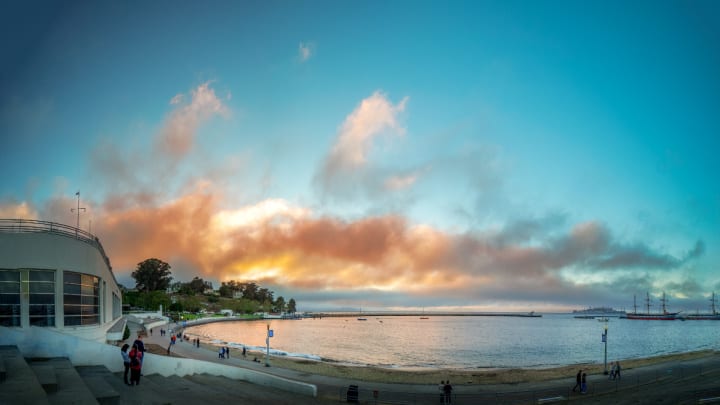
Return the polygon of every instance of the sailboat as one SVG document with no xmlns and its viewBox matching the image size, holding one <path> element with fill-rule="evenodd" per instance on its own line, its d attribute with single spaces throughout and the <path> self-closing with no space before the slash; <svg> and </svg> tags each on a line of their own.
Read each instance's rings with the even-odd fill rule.
<svg viewBox="0 0 720 405">
<path fill-rule="evenodd" d="M 650 313 L 650 300 L 649 293 L 646 293 L 646 304 L 647 312 L 643 313 L 637 313 L 637 307 L 636 302 L 634 296 L 634 312 L 625 314 L 627 319 L 636 320 L 673 320 L 677 319 L 678 312 L 668 312 L 666 308 L 667 300 L 664 291 L 661 299 L 662 307 L 662 312 L 658 313 Z"/>
<path fill-rule="evenodd" d="M 683 317 L 683 320 L 720 320 L 720 314 L 717 310 L 716 306 L 717 302 L 716 296 L 714 291 L 710 299 L 711 303 L 711 312 L 707 314 L 699 314 L 701 313 L 693 314 L 689 314 Z"/>
<path fill-rule="evenodd" d="M 356 320 L 361 321 L 367 321 L 367 318 L 361 316 L 356 318 L 358 319 Z M 360 307 L 360 314 L 362 314 L 362 307 Z"/>
</svg>

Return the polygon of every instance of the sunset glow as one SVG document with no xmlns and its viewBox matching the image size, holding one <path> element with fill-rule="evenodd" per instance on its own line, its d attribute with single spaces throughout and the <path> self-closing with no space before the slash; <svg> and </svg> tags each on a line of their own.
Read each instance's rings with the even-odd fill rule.
<svg viewBox="0 0 720 405">
<path fill-rule="evenodd" d="M 80 190 L 81 228 L 96 233 L 108 252 L 118 281 L 130 288 L 136 264 L 153 256 L 171 264 L 174 279 L 186 282 L 197 276 L 214 283 L 252 280 L 298 302 L 299 310 L 358 308 L 452 310 L 564 310 L 600 305 L 630 308 L 635 294 L 668 292 L 676 309 L 705 307 L 706 295 L 720 290 L 720 202 L 719 115 L 718 5 L 711 2 L 640 4 L 628 11 L 622 3 L 565 3 L 557 10 L 539 3 L 515 7 L 505 2 L 284 3 L 282 7 L 233 1 L 214 8 L 180 3 L 172 19 L 159 4 L 53 6 L 43 15 L 19 5 L 9 32 L 22 42 L 4 51 L 1 101 L 0 217 L 38 219 L 75 225 L 76 192 Z"/>
</svg>

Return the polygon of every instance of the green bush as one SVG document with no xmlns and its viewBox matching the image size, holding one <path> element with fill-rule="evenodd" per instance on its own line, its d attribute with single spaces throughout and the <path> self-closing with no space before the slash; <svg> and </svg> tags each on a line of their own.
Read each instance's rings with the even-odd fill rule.
<svg viewBox="0 0 720 405">
<path fill-rule="evenodd" d="M 131 332 L 130 331 L 129 327 L 126 324 L 125 329 L 123 335 L 123 339 L 121 340 L 125 340 L 129 338 Z"/>
</svg>

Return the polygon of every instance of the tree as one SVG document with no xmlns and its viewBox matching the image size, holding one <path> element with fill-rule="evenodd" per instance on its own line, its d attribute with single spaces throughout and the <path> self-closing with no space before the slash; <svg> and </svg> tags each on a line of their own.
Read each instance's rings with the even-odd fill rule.
<svg viewBox="0 0 720 405">
<path fill-rule="evenodd" d="M 251 300 L 256 300 L 260 301 L 257 296 L 258 288 L 258 287 L 254 282 L 251 282 L 247 283 L 243 283 L 242 288 L 243 299 L 244 298 Z"/>
<path fill-rule="evenodd" d="M 287 311 L 290 313 L 294 313 L 297 311 L 296 308 L 296 301 L 293 299 L 295 298 L 290 298 L 290 299 L 287 306 Z"/>
<path fill-rule="evenodd" d="M 206 286 L 207 282 L 206 283 L 203 279 L 197 277 L 195 277 L 188 283 L 190 288 L 194 293 L 201 294 L 205 291 Z"/>
<path fill-rule="evenodd" d="M 268 302 L 272 304 L 274 300 L 273 296 L 273 292 L 266 288 L 260 288 L 257 292 L 254 299 L 262 303 Z"/>
<path fill-rule="evenodd" d="M 172 279 L 170 270 L 171 266 L 167 263 L 155 258 L 150 258 L 138 264 L 137 269 L 132 273 L 132 277 L 136 280 L 136 288 L 141 291 L 147 292 L 151 291 L 166 290 L 170 284 Z"/>
<path fill-rule="evenodd" d="M 283 296 L 279 296 L 275 301 L 275 307 L 276 311 L 281 313 L 284 312 L 286 304 L 285 305 L 285 300 Z"/>
</svg>

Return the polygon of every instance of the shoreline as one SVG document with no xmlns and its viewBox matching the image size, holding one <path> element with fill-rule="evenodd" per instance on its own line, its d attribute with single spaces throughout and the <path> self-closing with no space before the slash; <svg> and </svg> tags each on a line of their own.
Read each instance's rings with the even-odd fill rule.
<svg viewBox="0 0 720 405">
<path fill-rule="evenodd" d="M 604 364 L 576 364 L 544 369 L 525 369 L 521 368 L 464 370 L 450 369 L 424 370 L 408 370 L 387 368 L 372 366 L 352 366 L 302 359 L 271 357 L 269 362 L 274 366 L 317 375 L 353 379 L 370 382 L 408 384 L 436 384 L 437 381 L 450 379 L 458 385 L 475 385 L 512 384 L 548 381 L 567 378 L 575 375 L 578 369 L 583 369 L 589 374 L 602 374 L 604 370 Z M 637 359 L 619 360 L 624 371 L 667 362 L 693 360 L 712 356 L 718 354 L 713 349 L 692 352 L 671 354 Z"/>
<path fill-rule="evenodd" d="M 350 365 L 324 360 L 316 360 L 283 356 L 271 356 L 269 361 L 271 366 L 319 376 L 333 377 L 368 382 L 402 384 L 437 384 L 437 381 L 451 379 L 456 385 L 484 385 L 533 383 L 564 379 L 574 376 L 578 369 L 584 369 L 589 375 L 603 374 L 604 364 L 593 363 L 573 364 L 548 368 L 503 368 L 497 369 L 479 368 L 474 370 L 456 369 L 407 369 L 372 366 Z M 708 349 L 697 351 L 670 354 L 641 358 L 619 360 L 624 371 L 669 362 L 696 360 L 717 355 L 718 351 Z M 216 353 L 219 346 L 229 346 L 231 358 L 242 359 L 241 349 L 225 344 L 201 341 L 201 348 Z M 260 362 L 265 362 L 265 353 L 249 349 L 245 358 L 251 364 L 255 358 Z M 150 353 L 167 356 L 166 348 L 155 345 L 147 345 Z M 183 357 L 171 352 L 172 357 Z M 186 341 L 177 344 L 191 344 Z"/>
</svg>

